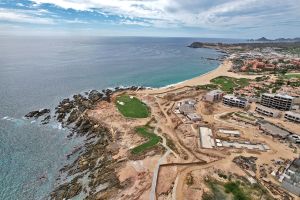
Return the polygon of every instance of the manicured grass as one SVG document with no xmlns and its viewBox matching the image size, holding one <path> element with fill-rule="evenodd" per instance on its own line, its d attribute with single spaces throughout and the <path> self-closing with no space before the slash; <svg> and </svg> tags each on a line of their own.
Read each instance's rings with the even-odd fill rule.
<svg viewBox="0 0 300 200">
<path fill-rule="evenodd" d="M 232 93 L 234 89 L 235 88 L 240 87 L 244 87 L 248 85 L 249 85 L 249 80 L 245 78 L 240 78 L 240 79 L 224 76 L 220 76 L 211 80 L 212 83 L 215 84 L 219 85 L 220 89 L 226 92 Z"/>
<path fill-rule="evenodd" d="M 146 104 L 139 100 L 138 98 L 127 95 L 120 95 L 122 96 L 118 96 L 115 103 L 118 109 L 122 114 L 123 116 L 133 118 L 147 118 L 150 114 L 149 109 Z"/>
<path fill-rule="evenodd" d="M 147 142 L 140 145 L 132 149 L 132 153 L 135 154 L 139 154 L 146 150 L 151 148 L 155 146 L 160 140 L 161 138 L 152 132 L 151 128 L 146 126 L 136 127 L 136 132 L 140 135 L 146 138 L 148 138 L 148 140 Z"/>
</svg>

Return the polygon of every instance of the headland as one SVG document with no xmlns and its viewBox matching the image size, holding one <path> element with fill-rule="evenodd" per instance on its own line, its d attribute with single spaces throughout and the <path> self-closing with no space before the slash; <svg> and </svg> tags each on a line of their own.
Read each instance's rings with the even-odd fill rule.
<svg viewBox="0 0 300 200">
<path fill-rule="evenodd" d="M 299 82 L 300 60 L 294 52 L 299 48 L 294 43 L 288 47 L 286 43 L 278 44 L 237 44 L 233 45 L 194 43 L 190 47 L 197 48 L 213 48 L 228 53 L 228 56 L 217 69 L 200 76 L 166 88 L 150 89 L 139 87 L 118 88 L 99 91 L 94 90 L 65 99 L 55 108 L 55 113 L 52 117 L 48 109 L 31 112 L 26 117 L 41 118 L 41 123 L 46 123 L 53 118 L 72 131 L 69 137 L 85 137 L 85 143 L 75 149 L 69 156 L 77 158 L 72 163 L 64 167 L 56 188 L 50 195 L 51 199 L 77 198 L 86 199 L 158 199 L 212 199 L 219 195 L 224 199 L 232 197 L 243 199 L 298 199 L 299 183 L 294 182 L 299 174 L 299 160 L 300 126 L 298 121 L 300 88 Z M 289 170 L 295 171 L 294 176 Z"/>
</svg>

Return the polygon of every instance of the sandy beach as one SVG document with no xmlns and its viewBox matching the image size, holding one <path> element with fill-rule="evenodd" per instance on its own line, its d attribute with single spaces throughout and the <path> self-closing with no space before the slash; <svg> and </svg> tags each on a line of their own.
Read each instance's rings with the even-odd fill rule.
<svg viewBox="0 0 300 200">
<path fill-rule="evenodd" d="M 165 87 L 159 88 L 152 90 L 146 90 L 146 93 L 150 94 L 157 93 L 163 93 L 172 90 L 174 90 L 185 87 L 201 85 L 209 84 L 212 79 L 217 77 L 220 76 L 227 76 L 237 78 L 244 78 L 253 79 L 257 77 L 259 75 L 245 75 L 239 74 L 232 72 L 228 71 L 230 70 L 232 66 L 232 62 L 228 59 L 226 59 L 215 69 L 209 72 L 196 77 L 182 82 Z"/>
</svg>

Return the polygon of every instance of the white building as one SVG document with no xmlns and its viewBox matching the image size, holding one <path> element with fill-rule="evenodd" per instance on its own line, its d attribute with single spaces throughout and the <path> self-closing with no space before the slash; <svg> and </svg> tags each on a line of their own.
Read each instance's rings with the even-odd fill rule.
<svg viewBox="0 0 300 200">
<path fill-rule="evenodd" d="M 191 113 L 187 115 L 187 118 L 192 121 L 194 122 L 201 121 L 201 117 L 197 114 L 195 113 Z"/>
<path fill-rule="evenodd" d="M 215 147 L 215 141 L 213 137 L 213 134 L 211 129 L 207 127 L 201 127 L 199 128 L 200 132 L 200 143 L 202 147 L 202 148 L 206 148 L 211 149 Z"/>
<path fill-rule="evenodd" d="M 285 112 L 284 118 L 294 122 L 300 123 L 300 113 L 293 112 L 289 111 Z"/>
<path fill-rule="evenodd" d="M 231 130 L 219 129 L 219 132 L 230 136 L 233 137 L 240 137 L 240 132 L 236 130 Z"/>
<path fill-rule="evenodd" d="M 222 100 L 222 98 L 224 94 L 221 90 L 213 90 L 209 92 L 204 96 L 206 97 L 204 97 L 206 101 L 214 102 Z"/>
<path fill-rule="evenodd" d="M 271 117 L 276 117 L 274 118 L 280 117 L 280 111 L 270 108 L 260 105 L 257 105 L 255 110 L 257 113 Z"/>
<path fill-rule="evenodd" d="M 293 105 L 293 101 L 294 97 L 284 94 L 271 94 L 264 93 L 261 97 L 261 105 L 272 108 L 275 108 L 281 110 L 291 110 L 291 109 Z"/>
<path fill-rule="evenodd" d="M 238 107 L 243 108 L 245 108 L 248 104 L 248 103 L 247 99 L 239 97 L 235 97 L 234 95 L 226 95 L 224 96 L 223 97 L 223 104 L 230 106 Z"/>
</svg>

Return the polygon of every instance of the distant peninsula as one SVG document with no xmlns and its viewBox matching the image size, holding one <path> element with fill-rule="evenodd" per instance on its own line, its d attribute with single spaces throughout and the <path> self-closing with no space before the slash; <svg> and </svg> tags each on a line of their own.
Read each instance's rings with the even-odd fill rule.
<svg viewBox="0 0 300 200">
<path fill-rule="evenodd" d="M 279 38 L 272 40 L 273 39 L 269 39 L 265 37 L 263 37 L 256 39 L 251 39 L 247 41 L 252 42 L 300 42 L 300 37 L 292 38 Z"/>
</svg>

